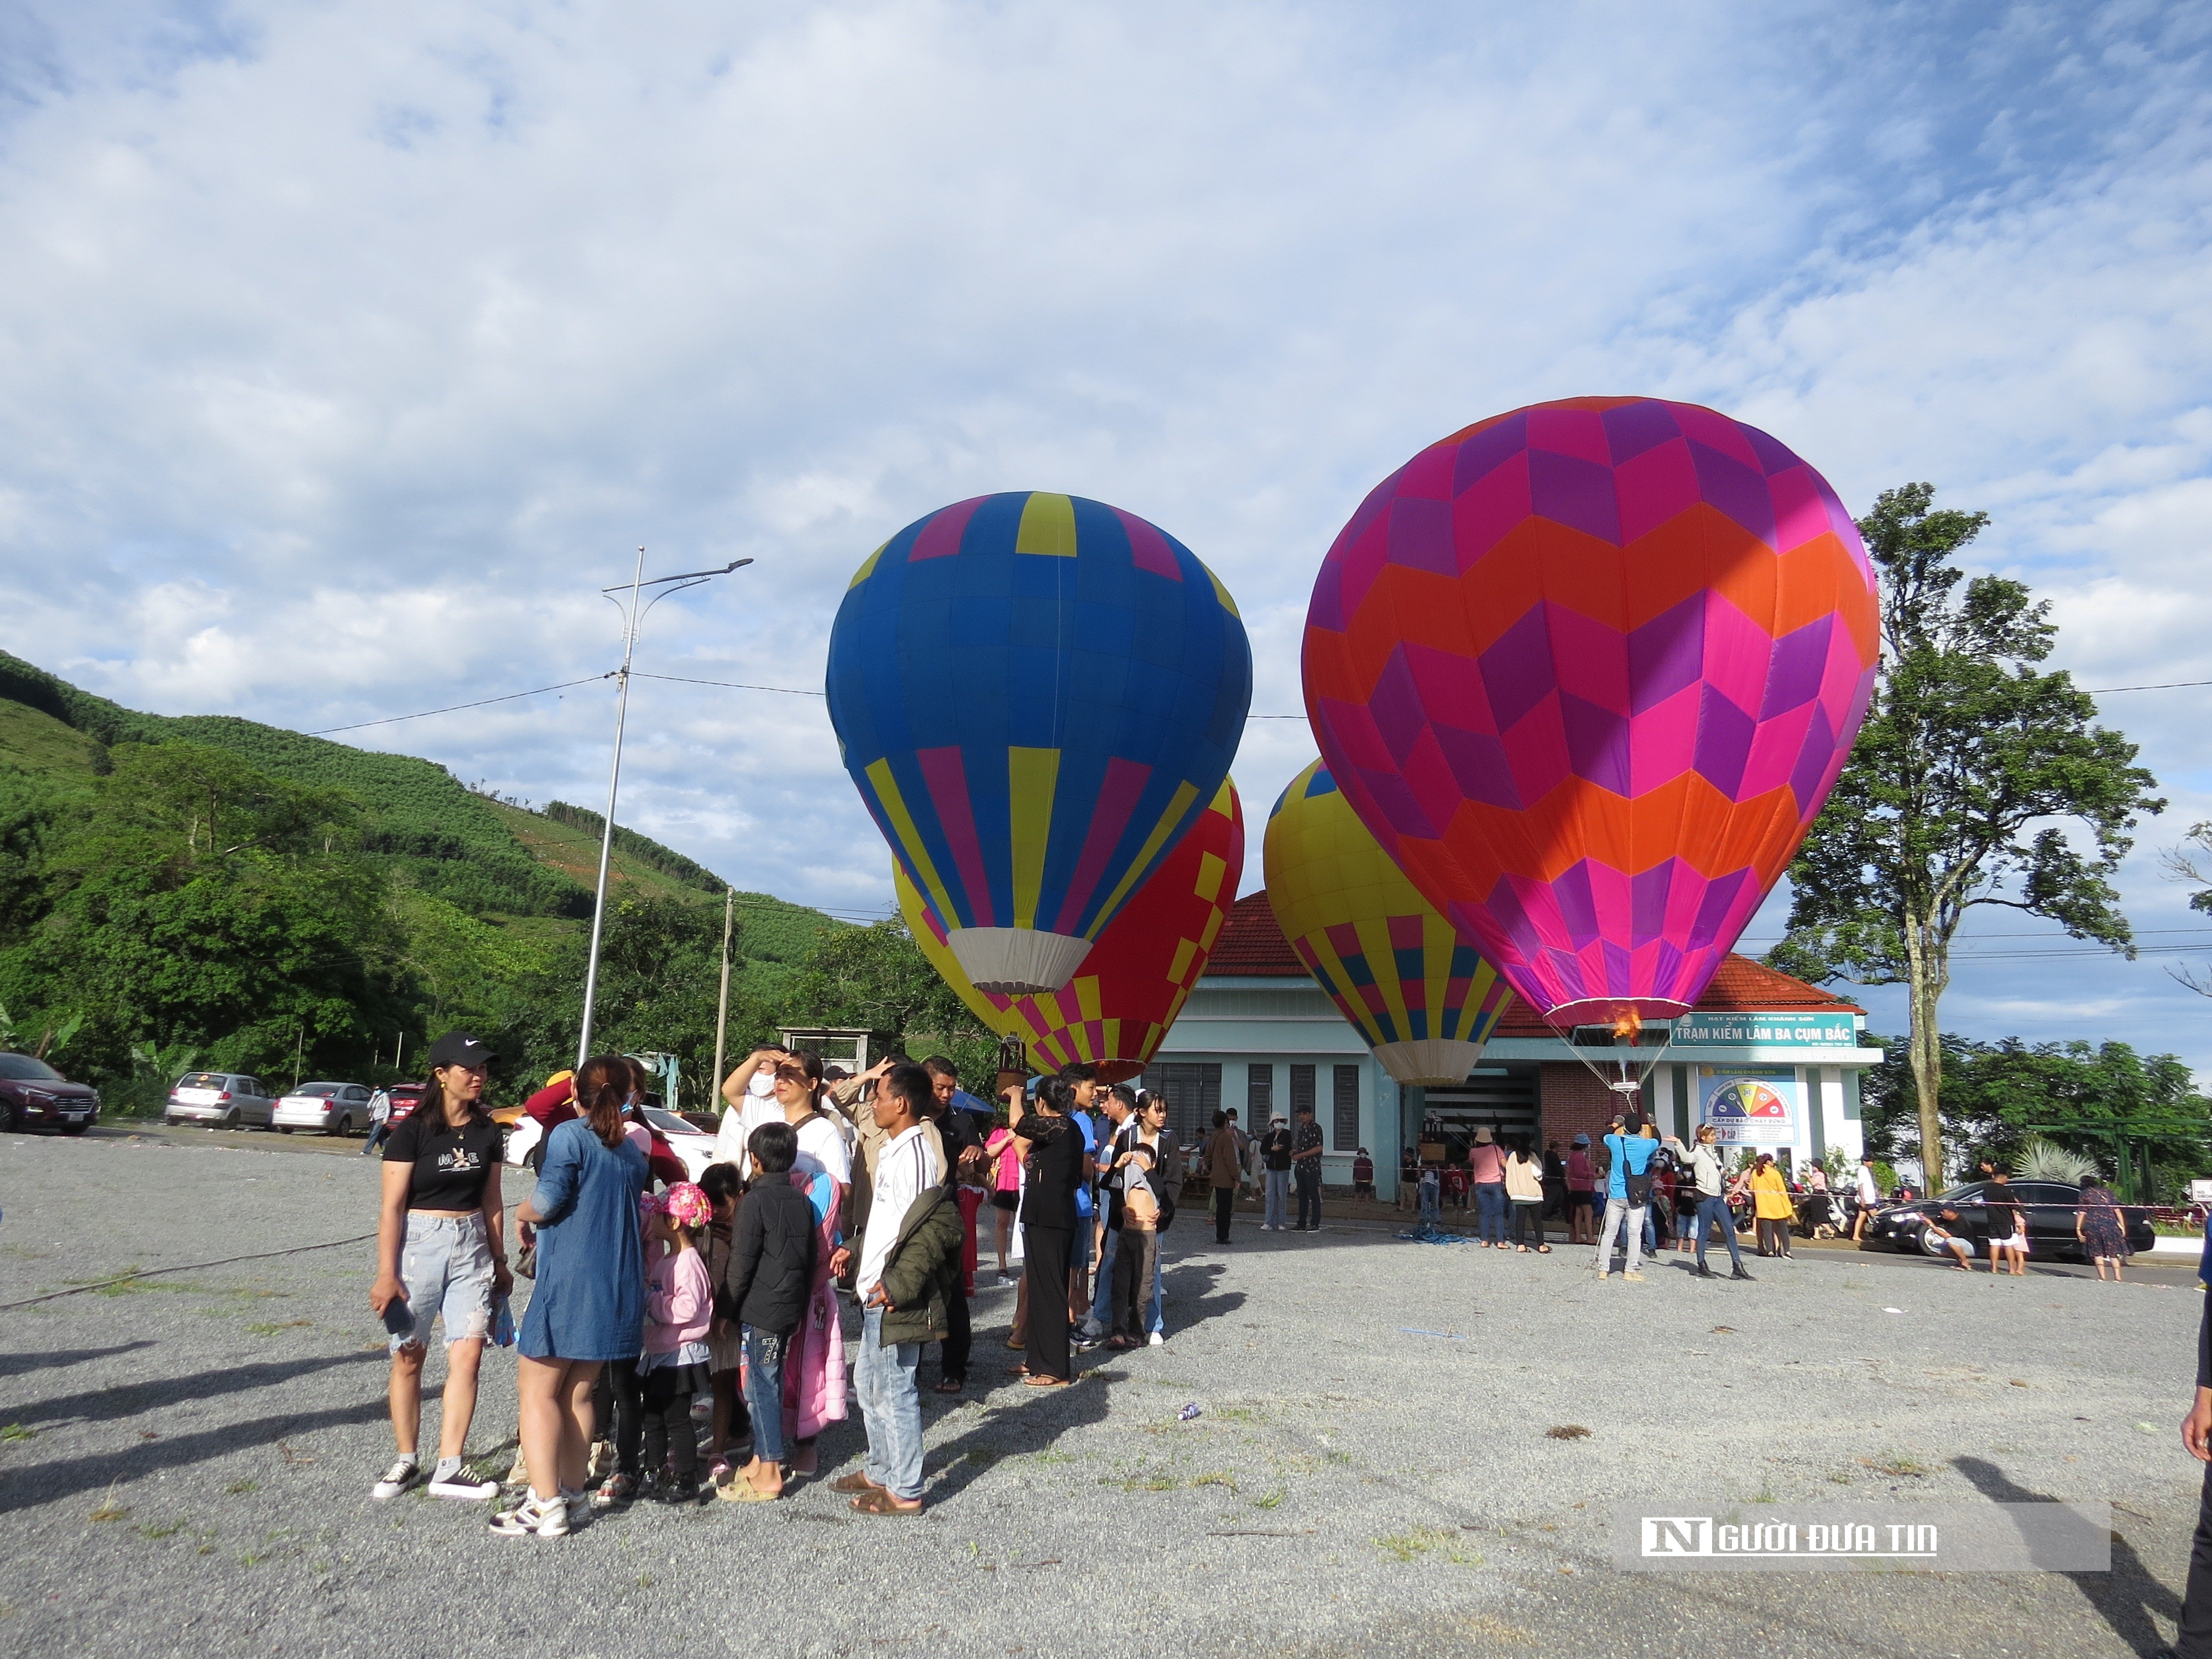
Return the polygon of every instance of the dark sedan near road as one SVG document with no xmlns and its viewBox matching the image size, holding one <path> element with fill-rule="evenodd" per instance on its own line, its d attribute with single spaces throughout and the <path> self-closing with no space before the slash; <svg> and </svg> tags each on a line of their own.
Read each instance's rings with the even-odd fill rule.
<svg viewBox="0 0 2212 1659">
<path fill-rule="evenodd" d="M 46 1061 L 24 1054 L 0 1052 L 0 1128 L 11 1131 L 45 1127 L 58 1128 L 68 1134 L 82 1134 L 97 1117 L 100 1103 L 97 1093 L 87 1085 L 70 1081 Z"/>
<path fill-rule="evenodd" d="M 1977 1260 L 1986 1261 L 1989 1255 L 1989 1214 L 1983 1198 L 1990 1183 L 1977 1181 L 1953 1188 L 1938 1197 L 1884 1208 L 1869 1220 L 1861 1243 L 1863 1249 L 1904 1251 L 1935 1255 L 1942 1250 L 1926 1238 L 1926 1222 L 1941 1208 L 1956 1209 L 1960 1222 L 1952 1231 L 1972 1243 Z M 2030 1259 L 2081 1259 L 2083 1251 L 2075 1231 L 2079 1189 L 2062 1182 L 2015 1181 L 2008 1184 L 2008 1197 L 2021 1208 L 2027 1226 Z M 2148 1208 L 2122 1206 L 2130 1249 L 2142 1254 L 2153 1249 L 2154 1235 Z"/>
</svg>

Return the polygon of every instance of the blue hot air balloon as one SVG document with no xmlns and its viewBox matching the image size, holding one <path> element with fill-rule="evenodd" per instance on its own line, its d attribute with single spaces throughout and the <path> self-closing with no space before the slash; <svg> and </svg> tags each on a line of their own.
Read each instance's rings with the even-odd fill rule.
<svg viewBox="0 0 2212 1659">
<path fill-rule="evenodd" d="M 962 501 L 909 524 L 863 562 L 841 605 L 830 639 L 827 679 L 829 708 L 848 771 L 907 876 L 948 926 L 948 945 L 977 988 L 1012 995 L 1056 990 L 1069 981 L 1094 939 L 1216 795 L 1231 764 L 1249 707 L 1251 676 L 1247 636 L 1229 593 L 1188 549 L 1142 518 L 1103 503 L 1065 495 L 1013 491 Z"/>
</svg>

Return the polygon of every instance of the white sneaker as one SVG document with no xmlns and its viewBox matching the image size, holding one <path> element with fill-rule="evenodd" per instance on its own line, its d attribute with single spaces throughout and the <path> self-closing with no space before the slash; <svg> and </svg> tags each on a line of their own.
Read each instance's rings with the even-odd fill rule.
<svg viewBox="0 0 2212 1659">
<path fill-rule="evenodd" d="M 1150 1334 L 1148 1346 L 1164 1346 L 1164 1333 L 1156 1331 Z"/>
<path fill-rule="evenodd" d="M 568 1534 L 567 1504 L 560 1497 L 541 1501 L 533 1496 L 517 1507 L 493 1516 L 489 1530 L 505 1535 L 534 1535 L 542 1539 L 558 1538 Z"/>
<path fill-rule="evenodd" d="M 1002 1272 L 998 1275 L 997 1283 L 999 1286 L 1010 1288 L 1018 1286 L 1020 1281 L 1014 1276 Z"/>
<path fill-rule="evenodd" d="M 440 1461 L 428 1486 L 428 1494 L 438 1498 L 471 1502 L 487 1501 L 496 1496 L 500 1487 L 496 1481 L 479 1480 L 459 1458 Z"/>
<path fill-rule="evenodd" d="M 372 1489 L 372 1498 L 376 1501 L 386 1501 L 406 1491 L 422 1477 L 419 1465 L 413 1457 L 401 1457 L 397 1459 Z"/>
</svg>

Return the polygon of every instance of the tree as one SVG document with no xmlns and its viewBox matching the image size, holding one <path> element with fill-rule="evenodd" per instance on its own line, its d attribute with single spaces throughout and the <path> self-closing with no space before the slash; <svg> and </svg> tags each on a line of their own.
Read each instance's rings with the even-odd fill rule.
<svg viewBox="0 0 2212 1659">
<path fill-rule="evenodd" d="M 1947 1143 L 2005 1168 L 2038 1137 L 2093 1158 L 2109 1173 L 2117 1174 L 2116 1146 L 2145 1144 L 2163 1190 L 2172 1190 L 2200 1172 L 2212 1137 L 2212 1104 L 2197 1091 L 2190 1067 L 2174 1054 L 2142 1056 L 2124 1042 L 2047 1042 L 2031 1045 L 2014 1036 L 1984 1043 L 1946 1032 L 1940 1039 L 1942 1057 L 1942 1128 Z M 1862 1079 L 1862 1110 L 1867 1147 L 1879 1157 L 1891 1155 L 1917 1127 L 1918 1099 L 1905 1045 L 1899 1044 Z"/>
<path fill-rule="evenodd" d="M 2195 884 L 2197 890 L 2191 896 L 2191 908 L 2201 913 L 2212 914 L 2212 822 L 2200 822 L 2191 828 L 2180 846 L 2165 850 L 2161 860 L 2171 878 Z M 2168 968 L 2169 975 L 2200 995 L 2212 997 L 2212 978 L 2198 969 Z"/>
<path fill-rule="evenodd" d="M 790 980 L 786 1000 L 791 1023 L 889 1030 L 900 1034 L 914 1059 L 944 1052 L 971 1087 L 992 1076 L 999 1042 L 929 965 L 901 919 L 894 918 L 868 927 L 843 928 L 823 936 Z"/>
<path fill-rule="evenodd" d="M 1954 556 L 1985 527 L 1986 514 L 1935 509 L 1933 485 L 1919 483 L 1883 492 L 1860 527 L 1881 584 L 1882 668 L 1853 755 L 1790 872 L 1794 897 L 1784 941 L 1768 957 L 1772 965 L 1808 978 L 1906 986 L 1910 1014 L 1908 1058 L 1916 1097 L 1923 1178 L 1935 1188 L 1944 1180 L 1939 1004 L 1951 978 L 1951 947 L 1961 922 L 1975 907 L 2000 906 L 2056 921 L 2070 935 L 2133 956 L 2131 935 L 2109 878 L 2129 848 L 2138 815 L 2164 809 L 2131 742 L 2094 724 L 2096 707 L 2064 672 L 2040 673 L 2057 631 L 2023 583 L 1990 574 L 1966 579 Z M 2088 842 L 2085 851 L 2059 824 L 2069 819 Z"/>
</svg>

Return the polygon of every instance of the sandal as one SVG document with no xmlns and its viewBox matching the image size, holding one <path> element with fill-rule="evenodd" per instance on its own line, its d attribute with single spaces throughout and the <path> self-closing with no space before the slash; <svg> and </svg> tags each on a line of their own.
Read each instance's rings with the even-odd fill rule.
<svg viewBox="0 0 2212 1659">
<path fill-rule="evenodd" d="M 740 1478 L 732 1480 L 720 1489 L 719 1496 L 722 1500 L 735 1503 L 751 1503 L 774 1501 L 781 1498 L 782 1492 L 764 1490 L 757 1486 L 748 1478 Z"/>
<path fill-rule="evenodd" d="M 956 1377 L 943 1377 L 934 1387 L 934 1392 L 940 1395 L 957 1395 L 964 1391 L 964 1378 Z"/>
<path fill-rule="evenodd" d="M 1518 1245 L 1515 1247 L 1516 1253 L 1530 1253 L 1529 1247 L 1523 1245 Z"/>
<path fill-rule="evenodd" d="M 1544 1254 L 1552 1253 L 1552 1247 L 1547 1244 L 1540 1244 L 1536 1249 L 1536 1253 Z"/>
<path fill-rule="evenodd" d="M 864 1493 L 884 1490 L 878 1484 L 874 1482 L 861 1470 L 856 1470 L 830 1483 L 830 1490 L 842 1493 Z"/>
<path fill-rule="evenodd" d="M 876 1488 L 854 1498 L 851 1507 L 856 1511 L 866 1514 L 902 1516 L 918 1515 L 924 1506 L 918 1501 L 902 1506 L 886 1489 Z"/>
<path fill-rule="evenodd" d="M 1024 1364 L 1009 1369 L 1007 1375 L 1011 1377 L 1018 1378 L 1027 1378 L 1030 1375 L 1029 1368 Z"/>
<path fill-rule="evenodd" d="M 1024 1376 L 1024 1381 L 1025 1386 L 1042 1389 L 1072 1386 L 1072 1379 L 1055 1377 L 1041 1375 L 1029 1375 Z"/>
</svg>

